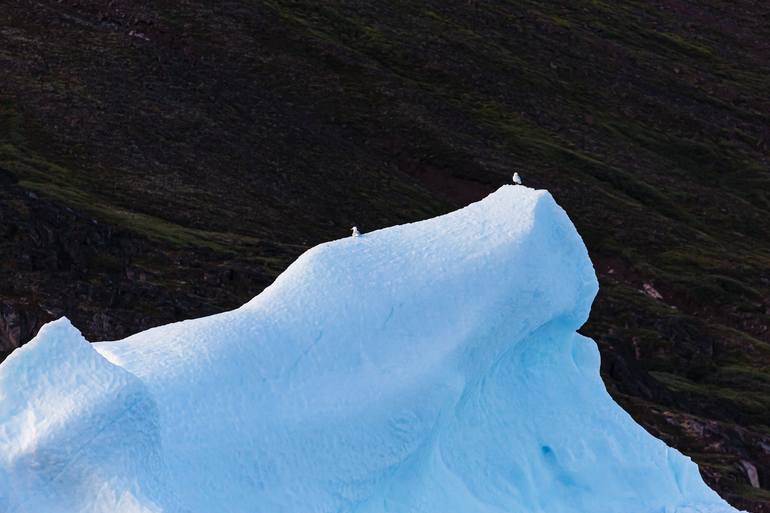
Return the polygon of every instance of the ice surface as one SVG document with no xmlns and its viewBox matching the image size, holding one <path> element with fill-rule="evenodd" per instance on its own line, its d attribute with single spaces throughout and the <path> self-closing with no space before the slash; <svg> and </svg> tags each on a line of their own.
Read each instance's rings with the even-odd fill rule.
<svg viewBox="0 0 770 513">
<path fill-rule="evenodd" d="M 538 513 L 725 513 L 734 511 L 703 483 L 694 463 L 645 432 L 608 397 L 599 375 L 596 344 L 574 332 L 586 319 L 598 286 L 586 249 L 567 216 L 547 192 L 506 185 L 482 201 L 442 217 L 322 244 L 306 252 L 260 295 L 233 312 L 158 327 L 119 341 L 88 345 L 66 319 L 46 325 L 32 342 L 13 353 L 0 367 L 0 511 L 19 513 L 73 512 L 310 513 L 315 512 Z"/>
<path fill-rule="evenodd" d="M 158 505 L 165 499 L 160 460 L 160 435 L 156 405 L 142 382 L 128 372 L 110 363 L 96 352 L 65 318 L 43 326 L 33 342 L 17 350 L 0 368 L 0 512 L 32 513 L 93 511 L 98 512 L 153 512 L 163 510 Z"/>
</svg>

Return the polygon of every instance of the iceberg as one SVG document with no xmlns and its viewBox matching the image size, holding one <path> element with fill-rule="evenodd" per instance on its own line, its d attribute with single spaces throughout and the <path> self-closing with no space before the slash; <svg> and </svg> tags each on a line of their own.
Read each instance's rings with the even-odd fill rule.
<svg viewBox="0 0 770 513">
<path fill-rule="evenodd" d="M 608 395 L 599 375 L 599 354 L 593 341 L 575 332 L 587 319 L 598 285 L 586 248 L 567 215 L 547 192 L 513 185 L 500 188 L 483 200 L 443 216 L 322 244 L 307 251 L 257 297 L 234 311 L 150 329 L 122 340 L 89 344 L 65 317 L 43 327 L 37 336 L 0 365 L 0 511 L 9 513 L 312 512 L 407 513 L 726 513 L 735 511 L 704 483 L 694 462 L 641 429 Z"/>
</svg>

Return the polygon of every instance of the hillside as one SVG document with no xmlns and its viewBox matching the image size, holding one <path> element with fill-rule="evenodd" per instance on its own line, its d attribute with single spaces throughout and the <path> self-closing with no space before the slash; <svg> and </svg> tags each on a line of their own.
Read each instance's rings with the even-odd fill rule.
<svg viewBox="0 0 770 513">
<path fill-rule="evenodd" d="M 770 511 L 770 99 L 770 9 L 760 1 L 556 2 L 313 2 L 308 0 L 210 3 L 201 1 L 26 2 L 8 0 L 0 11 L 0 343 L 6 354 L 32 337 L 42 323 L 66 313 L 90 340 L 115 339 L 157 324 L 226 310 L 252 298 L 308 246 L 346 235 L 354 223 L 365 231 L 441 214 L 487 195 L 519 170 L 528 186 L 550 189 L 583 235 L 600 279 L 600 293 L 584 331 L 601 345 L 603 377 L 611 394 L 649 431 L 696 459 L 708 483 L 734 504 L 754 512 Z"/>
</svg>

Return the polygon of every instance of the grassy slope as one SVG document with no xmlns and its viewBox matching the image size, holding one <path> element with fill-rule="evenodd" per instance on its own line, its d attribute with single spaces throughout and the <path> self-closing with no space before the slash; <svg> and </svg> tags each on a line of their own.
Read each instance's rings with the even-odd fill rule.
<svg viewBox="0 0 770 513">
<path fill-rule="evenodd" d="M 607 388 L 644 426 L 696 458 L 708 479 L 727 497 L 756 511 L 768 511 L 770 424 L 770 174 L 768 170 L 770 59 L 767 7 L 751 2 L 573 2 L 382 2 L 360 3 L 271 0 L 254 6 L 232 2 L 212 7 L 200 2 L 112 3 L 80 2 L 76 8 L 46 1 L 35 11 L 14 3 L 1 14 L 0 62 L 13 72 L 2 79 L 5 101 L 0 118 L 0 166 L 15 174 L 21 187 L 150 240 L 159 248 L 240 259 L 272 276 L 309 244 L 344 235 L 353 222 L 367 229 L 432 216 L 482 196 L 520 169 L 529 185 L 549 188 L 570 213 L 587 242 L 600 275 L 602 291 L 586 331 L 601 344 Z M 240 297 L 219 297 L 211 309 L 230 307 L 266 283 L 255 277 Z M 762 489 L 750 488 L 743 460 L 758 468 Z M 172 285 L 180 295 L 188 294 L 193 279 L 183 273 Z M 144 266 L 164 276 L 168 264 L 157 258 Z M 199 311 L 183 304 L 171 315 L 183 317 Z M 111 336 L 93 327 L 95 337 Z M 127 33 L 140 31 L 149 41 Z"/>
</svg>

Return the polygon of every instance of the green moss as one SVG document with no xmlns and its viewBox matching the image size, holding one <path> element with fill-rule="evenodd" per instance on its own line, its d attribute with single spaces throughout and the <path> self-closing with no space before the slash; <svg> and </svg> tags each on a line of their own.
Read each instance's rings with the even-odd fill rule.
<svg viewBox="0 0 770 513">
<path fill-rule="evenodd" d="M 713 375 L 709 376 L 709 382 L 717 385 L 760 392 L 770 395 L 770 371 L 762 366 L 755 368 L 745 366 L 731 365 L 726 365 L 719 368 Z"/>
<path fill-rule="evenodd" d="M 711 58 L 714 54 L 709 48 L 684 39 L 681 35 L 667 32 L 650 32 L 650 34 L 671 48 L 688 56 Z"/>
<path fill-rule="evenodd" d="M 568 28 L 572 27 L 572 23 L 568 20 L 560 16 L 554 15 L 549 16 L 549 18 L 552 22 L 559 26 L 564 28 Z"/>
<path fill-rule="evenodd" d="M 751 486 L 747 486 L 743 485 L 738 491 L 741 496 L 753 499 L 764 501 L 770 501 L 770 491 L 762 488 L 755 488 Z"/>
<path fill-rule="evenodd" d="M 743 387 L 737 389 L 720 384 L 697 382 L 688 379 L 680 375 L 659 371 L 651 371 L 650 375 L 663 385 L 675 392 L 682 392 L 710 399 L 717 398 L 737 405 L 746 416 L 760 420 L 764 418 L 764 414 L 770 406 L 770 397 L 765 389 L 759 388 L 747 389 Z M 742 375 L 746 377 L 749 373 L 743 371 Z"/>
<path fill-rule="evenodd" d="M 20 186 L 56 200 L 74 209 L 85 212 L 102 221 L 137 233 L 150 238 L 164 241 L 180 246 L 192 246 L 203 247 L 226 253 L 238 251 L 231 245 L 241 245 L 249 242 L 249 238 L 227 233 L 214 232 L 184 227 L 151 215 L 127 209 L 105 201 L 105 197 L 93 188 L 94 183 L 86 173 L 77 173 L 63 166 L 46 160 L 30 149 L 25 127 L 20 116 L 13 110 L 10 104 L 5 103 L 0 114 L 0 166 L 16 175 Z"/>
</svg>

